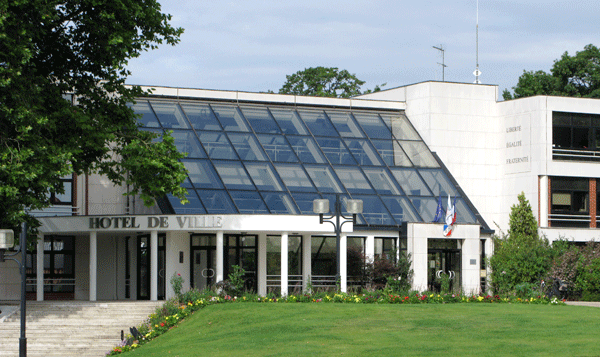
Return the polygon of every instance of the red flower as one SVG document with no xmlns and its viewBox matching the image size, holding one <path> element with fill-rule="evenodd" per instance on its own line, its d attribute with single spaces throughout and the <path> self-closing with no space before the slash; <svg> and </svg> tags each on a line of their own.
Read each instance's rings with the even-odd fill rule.
<svg viewBox="0 0 600 357">
<path fill-rule="evenodd" d="M 160 325 L 162 327 L 164 327 L 165 323 L 164 325 L 164 322 L 161 322 Z"/>
</svg>

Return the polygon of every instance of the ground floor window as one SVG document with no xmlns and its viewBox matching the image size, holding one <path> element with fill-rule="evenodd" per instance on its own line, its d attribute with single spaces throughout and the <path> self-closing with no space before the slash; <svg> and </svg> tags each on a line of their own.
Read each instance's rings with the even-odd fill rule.
<svg viewBox="0 0 600 357">
<path fill-rule="evenodd" d="M 337 255 L 336 241 L 336 237 L 313 236 L 311 239 L 311 281 L 314 288 L 329 288 L 336 285 L 337 267 L 336 253 Z"/>
<path fill-rule="evenodd" d="M 589 202 L 590 193 L 589 190 L 591 181 L 587 178 L 559 177 L 550 177 L 551 199 L 550 225 L 554 227 L 589 227 L 591 222 Z"/>
<path fill-rule="evenodd" d="M 45 299 L 73 299 L 75 287 L 75 273 L 74 269 L 75 253 L 75 238 L 72 236 L 49 235 L 44 237 L 44 293 Z M 38 251 L 36 250 L 28 252 L 26 265 L 27 283 L 27 292 L 30 297 L 34 298 L 37 291 L 37 259 Z"/>
<path fill-rule="evenodd" d="M 289 235 L 288 240 L 288 293 L 301 293 L 303 284 L 303 274 L 302 267 L 303 263 L 302 254 L 302 236 L 298 235 Z M 272 293 L 281 294 L 281 236 L 275 235 L 268 235 L 267 240 L 267 292 Z"/>
<path fill-rule="evenodd" d="M 257 235 L 249 235 L 242 233 L 243 234 L 227 235 L 224 238 L 225 247 L 224 251 L 227 253 L 225 254 L 224 275 L 227 280 L 228 275 L 233 272 L 233 266 L 235 265 L 239 266 L 245 270 L 245 288 L 250 291 L 257 291 L 257 264 L 258 260 L 257 247 Z"/>
</svg>

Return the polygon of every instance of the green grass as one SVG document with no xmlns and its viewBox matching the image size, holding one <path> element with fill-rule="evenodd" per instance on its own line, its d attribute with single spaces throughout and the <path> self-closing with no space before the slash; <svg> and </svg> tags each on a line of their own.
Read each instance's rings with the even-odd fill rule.
<svg viewBox="0 0 600 357">
<path fill-rule="evenodd" d="M 422 305 L 305 303 L 272 304 L 264 303 L 233 303 L 213 305 L 197 312 L 173 330 L 128 354 L 130 356 L 304 356 L 483 356 L 600 356 L 600 335 L 598 331 L 600 308 L 565 306 L 514 304 L 427 304 Z"/>
</svg>

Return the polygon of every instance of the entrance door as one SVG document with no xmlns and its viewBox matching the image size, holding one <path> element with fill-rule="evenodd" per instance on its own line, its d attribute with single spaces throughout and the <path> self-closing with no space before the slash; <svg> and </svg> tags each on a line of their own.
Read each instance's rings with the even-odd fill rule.
<svg viewBox="0 0 600 357">
<path fill-rule="evenodd" d="M 191 241 L 191 286 L 199 290 L 203 290 L 210 287 L 216 283 L 216 237 L 213 235 L 204 235 L 192 234 L 190 239 Z"/>
<path fill-rule="evenodd" d="M 445 287 L 443 282 L 448 281 L 448 292 L 456 291 L 461 288 L 461 252 L 458 246 L 458 240 L 438 239 L 428 239 L 428 288 L 430 291 L 441 292 Z"/>
<path fill-rule="evenodd" d="M 150 300 L 151 274 L 151 260 L 150 255 L 151 251 L 150 238 L 150 234 L 138 236 L 137 243 L 137 300 Z M 165 279 L 165 245 L 166 234 L 159 234 L 158 239 L 158 268 L 157 285 L 158 289 L 157 294 L 157 298 L 162 301 L 165 297 L 165 288 L 166 284 Z"/>
<path fill-rule="evenodd" d="M 225 271 L 224 273 L 226 278 L 233 270 L 232 265 L 237 265 L 245 270 L 245 288 L 250 291 L 256 291 L 257 287 L 257 236 L 255 235 L 239 234 L 241 235 L 225 235 L 225 241 L 226 245 L 225 249 L 226 253 Z"/>
</svg>

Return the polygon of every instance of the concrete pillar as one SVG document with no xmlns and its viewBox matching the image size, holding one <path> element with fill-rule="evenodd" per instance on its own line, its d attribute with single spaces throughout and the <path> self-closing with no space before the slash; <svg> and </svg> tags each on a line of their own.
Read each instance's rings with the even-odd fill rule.
<svg viewBox="0 0 600 357">
<path fill-rule="evenodd" d="M 150 297 L 151 301 L 158 301 L 158 286 L 157 282 L 158 274 L 158 231 L 151 231 L 150 244 L 150 283 Z"/>
<path fill-rule="evenodd" d="M 347 234 L 342 233 L 340 237 L 340 288 L 341 292 L 347 292 Z"/>
<path fill-rule="evenodd" d="M 366 237 L 365 244 L 365 254 L 367 258 L 371 261 L 375 260 L 374 259 L 374 252 L 375 248 L 374 237 L 373 235 L 369 235 Z"/>
<path fill-rule="evenodd" d="M 303 281 L 302 285 L 303 287 L 303 292 L 307 292 L 312 273 L 311 270 L 312 265 L 311 262 L 311 235 L 302 236 L 302 267 Z"/>
<path fill-rule="evenodd" d="M 223 281 L 224 271 L 224 238 L 223 231 L 218 231 L 216 237 L 217 241 L 216 242 L 216 283 Z"/>
<path fill-rule="evenodd" d="M 90 239 L 89 262 L 90 265 L 89 270 L 89 301 L 97 301 L 97 232 L 93 231 L 90 234 Z"/>
<path fill-rule="evenodd" d="M 548 217 L 549 207 L 548 196 L 549 188 L 548 181 L 548 176 L 540 176 L 539 179 L 539 223 L 540 227 L 548 227 Z"/>
<path fill-rule="evenodd" d="M 288 233 L 286 232 L 282 232 L 281 239 L 281 265 L 280 269 L 281 279 L 281 296 L 288 296 L 288 270 L 289 272 L 288 265 L 288 244 L 289 246 Z"/>
<path fill-rule="evenodd" d="M 267 244 L 267 238 L 266 234 L 262 233 L 258 235 L 258 273 L 257 271 L 258 277 L 258 295 L 262 296 L 266 296 L 267 292 Z"/>
<path fill-rule="evenodd" d="M 37 291 L 36 297 L 37 301 L 44 301 L 44 256 L 45 252 L 44 247 L 44 235 L 40 233 L 38 237 L 37 248 L 37 254 L 36 267 L 37 265 L 36 274 L 36 293 Z"/>
</svg>

